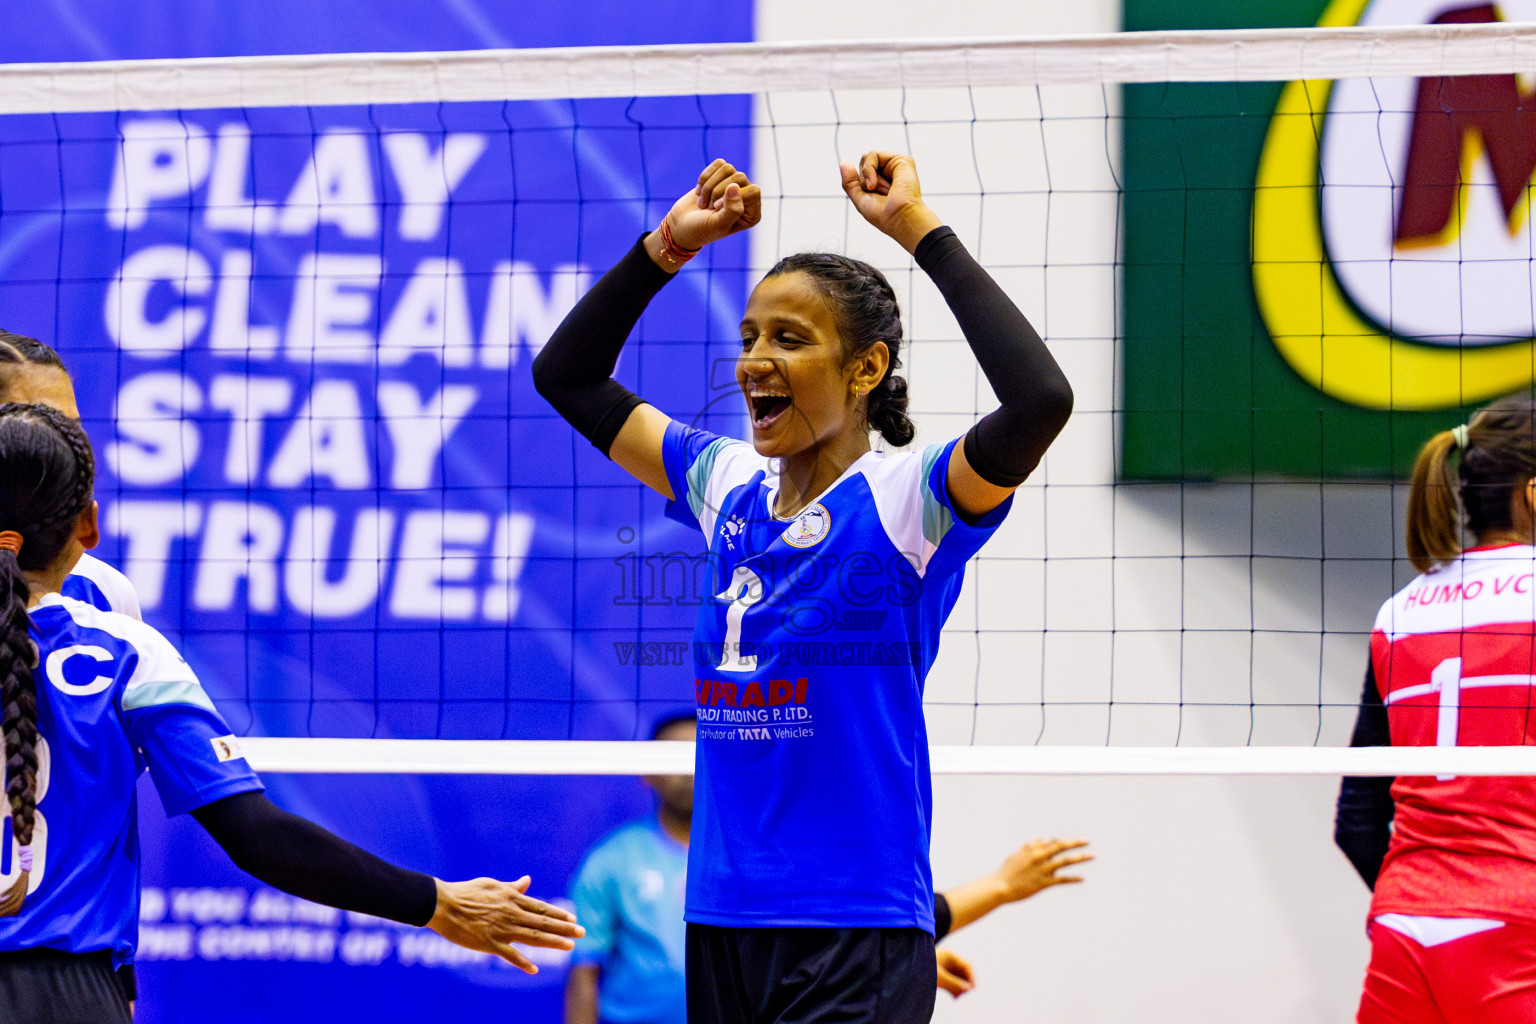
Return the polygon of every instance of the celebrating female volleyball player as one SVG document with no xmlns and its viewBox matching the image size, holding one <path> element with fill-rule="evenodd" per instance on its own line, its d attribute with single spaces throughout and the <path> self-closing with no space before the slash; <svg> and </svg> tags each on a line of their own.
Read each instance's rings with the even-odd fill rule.
<svg viewBox="0 0 1536 1024">
<path fill-rule="evenodd" d="M 1407 550 L 1422 574 L 1380 608 L 1372 636 L 1371 659 L 1352 745 L 1524 745 L 1536 742 L 1536 644 L 1536 404 L 1524 397 L 1501 400 L 1480 411 L 1467 425 L 1435 435 L 1421 450 L 1413 469 L 1407 519 Z M 1439 776 L 1343 780 L 1335 838 L 1375 892 L 1370 911 L 1372 954 L 1357 1020 L 1363 1024 L 1511 1024 L 1536 1020 L 1536 779 Z M 1462 551 L 1462 526 L 1476 538 L 1476 546 Z"/>
<path fill-rule="evenodd" d="M 915 165 L 908 156 L 876 152 L 842 168 L 843 188 L 863 218 L 910 251 L 941 290 L 1002 404 L 958 440 L 899 455 L 871 451 L 871 429 L 897 448 L 913 440 L 904 380 L 896 374 L 903 331 L 895 295 L 881 272 L 857 259 L 804 253 L 782 259 L 753 290 L 742 321 L 736 377 L 751 416 L 751 444 L 693 429 L 646 404 L 610 378 L 623 342 L 653 295 L 704 245 L 750 227 L 760 219 L 760 190 L 727 162 L 715 160 L 667 214 L 574 308 L 534 363 L 539 391 L 596 447 L 669 501 L 668 515 L 702 531 L 709 545 L 715 598 L 701 608 L 694 639 L 719 660 L 697 666 L 698 764 L 686 902 L 688 1011 L 691 1024 L 817 1020 L 926 1022 L 934 1003 L 933 895 L 928 857 L 931 795 L 921 688 L 968 561 L 1002 521 L 1012 496 L 1067 420 L 1073 399 L 1067 381 L 1026 319 L 922 200 Z"/>
<path fill-rule="evenodd" d="M 269 885 L 316 902 L 431 928 L 459 944 L 501 956 L 530 973 L 535 968 L 510 942 L 569 949 L 581 931 L 568 913 L 524 896 L 529 880 L 448 883 L 392 866 L 270 803 L 196 677 L 170 644 L 155 629 L 121 614 L 103 611 L 58 593 L 70 566 L 97 540 L 93 453 L 78 423 L 47 405 L 0 404 L 0 727 L 4 741 L 10 842 L 0 852 L 0 1020 L 61 1023 L 129 1021 L 128 998 L 112 968 L 132 959 L 137 935 L 138 880 L 135 795 L 140 756 L 148 766 L 169 815 L 191 812 L 241 867 Z"/>
</svg>

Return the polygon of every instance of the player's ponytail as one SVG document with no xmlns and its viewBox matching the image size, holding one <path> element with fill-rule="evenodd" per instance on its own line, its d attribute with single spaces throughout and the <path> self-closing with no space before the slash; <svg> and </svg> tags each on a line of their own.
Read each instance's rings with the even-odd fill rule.
<svg viewBox="0 0 1536 1024">
<path fill-rule="evenodd" d="M 868 394 L 865 408 L 868 427 L 879 432 L 888 443 L 898 448 L 910 443 L 916 431 L 906 413 L 908 405 L 907 381 L 894 372 L 901 367 L 900 352 L 903 335 L 898 299 L 884 274 L 870 264 L 841 255 L 820 253 L 802 253 L 785 257 L 771 268 L 766 278 L 797 271 L 811 276 L 833 312 L 844 349 L 844 365 L 866 354 L 877 341 L 884 342 L 889 352 L 889 364 L 883 378 Z"/>
<path fill-rule="evenodd" d="M 1434 566 L 1453 560 L 1461 553 L 1461 515 L 1458 478 L 1452 468 L 1451 459 L 1458 446 L 1453 431 L 1443 431 L 1434 436 L 1420 451 L 1413 466 L 1407 508 L 1406 548 L 1411 562 L 1420 572 L 1429 572 Z"/>
<path fill-rule="evenodd" d="M 1536 405 L 1528 394 L 1500 399 L 1475 414 L 1464 427 L 1434 435 L 1420 452 L 1414 464 L 1409 493 L 1406 540 L 1410 561 L 1423 572 L 1456 558 L 1462 551 L 1462 528 L 1480 539 L 1513 526 L 1512 506 L 1517 490 L 1523 491 L 1536 474 Z"/>
<path fill-rule="evenodd" d="M 0 404 L 0 479 L 7 483 L 0 491 L 0 733 L 4 742 L 6 794 L 19 861 L 18 879 L 0 895 L 0 918 L 20 912 L 30 885 L 31 845 L 36 821 L 36 791 L 39 751 L 36 672 L 39 654 L 29 635 L 29 585 L 24 572 L 48 570 L 59 559 L 93 493 L 94 461 L 89 442 L 78 424 L 52 408 L 40 405 Z"/>
</svg>

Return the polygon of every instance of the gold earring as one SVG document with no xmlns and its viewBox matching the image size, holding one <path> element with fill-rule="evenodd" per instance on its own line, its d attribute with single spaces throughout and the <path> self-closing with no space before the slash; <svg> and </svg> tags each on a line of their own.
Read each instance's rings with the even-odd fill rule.
<svg viewBox="0 0 1536 1024">
<path fill-rule="evenodd" d="M 860 397 L 862 390 L 862 386 L 856 384 L 854 390 L 854 394 L 855 398 Z"/>
</svg>

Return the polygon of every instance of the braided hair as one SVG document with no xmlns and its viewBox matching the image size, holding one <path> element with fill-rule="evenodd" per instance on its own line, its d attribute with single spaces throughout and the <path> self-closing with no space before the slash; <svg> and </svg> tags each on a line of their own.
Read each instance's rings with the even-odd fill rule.
<svg viewBox="0 0 1536 1024">
<path fill-rule="evenodd" d="M 0 401 L 8 401 L 12 378 L 17 368 L 28 365 L 54 367 L 67 374 L 67 369 L 58 352 L 46 344 L 34 338 L 0 329 Z"/>
<path fill-rule="evenodd" d="M 30 846 L 35 825 L 38 760 L 37 692 L 34 676 L 39 654 L 29 635 L 29 586 L 23 572 L 45 570 L 55 564 L 72 536 L 79 518 L 93 500 L 94 460 L 89 441 L 77 422 L 49 406 L 8 403 L 0 405 L 0 478 L 7 482 L 0 490 L 0 532 L 15 532 L 23 538 L 19 553 L 0 547 L 0 732 L 4 743 L 6 792 L 15 840 L 21 849 L 19 879 L 0 896 L 0 917 L 18 914 L 29 888 Z"/>
<path fill-rule="evenodd" d="M 877 340 L 885 342 L 891 358 L 883 379 L 868 393 L 866 411 L 867 424 L 895 448 L 910 444 L 916 431 L 907 416 L 908 390 L 906 379 L 893 372 L 901 367 L 900 352 L 903 332 L 897 296 L 883 273 L 868 263 L 838 254 L 800 253 L 778 260 L 765 277 L 797 272 L 808 274 L 831 306 L 844 349 L 844 365 L 866 354 Z"/>
</svg>

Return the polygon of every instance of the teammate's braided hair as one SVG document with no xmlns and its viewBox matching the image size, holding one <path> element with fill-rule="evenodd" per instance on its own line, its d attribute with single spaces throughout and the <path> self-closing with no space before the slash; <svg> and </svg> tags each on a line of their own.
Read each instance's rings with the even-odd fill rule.
<svg viewBox="0 0 1536 1024">
<path fill-rule="evenodd" d="M 1443 431 L 1431 438 L 1416 457 L 1410 484 L 1406 536 L 1409 558 L 1417 569 L 1425 572 L 1458 556 L 1462 552 L 1463 528 L 1476 536 L 1511 527 L 1514 492 L 1536 476 L 1536 405 L 1528 394 L 1498 400 L 1474 415 L 1467 424 L 1464 447 L 1460 446 L 1455 431 Z"/>
<path fill-rule="evenodd" d="M 67 374 L 67 369 L 57 351 L 34 338 L 0 329 L 0 402 L 9 401 L 12 378 L 17 368 L 25 365 L 52 366 Z"/>
<path fill-rule="evenodd" d="M 910 443 L 916 430 L 906 415 L 908 400 L 906 380 L 894 372 L 902 366 L 899 356 L 903 333 L 899 307 L 895 292 L 882 272 L 868 263 L 838 254 L 802 253 L 784 257 L 769 270 L 767 277 L 796 272 L 808 274 L 831 306 L 844 349 L 844 365 L 865 354 L 877 340 L 885 342 L 891 358 L 885 375 L 867 397 L 867 422 L 890 444 L 899 448 Z"/>
<path fill-rule="evenodd" d="M 35 823 L 38 762 L 37 692 L 34 676 L 38 654 L 29 636 L 28 584 L 23 572 L 45 570 L 57 561 L 93 495 L 94 460 L 89 441 L 77 422 L 49 406 L 9 403 L 0 405 L 0 490 L 0 532 L 18 533 L 22 539 L 19 553 L 0 546 L 0 732 L 4 740 L 6 792 L 15 840 L 22 849 L 19 878 L 0 898 L 0 917 L 18 914 L 29 887 L 30 849 Z"/>
</svg>

